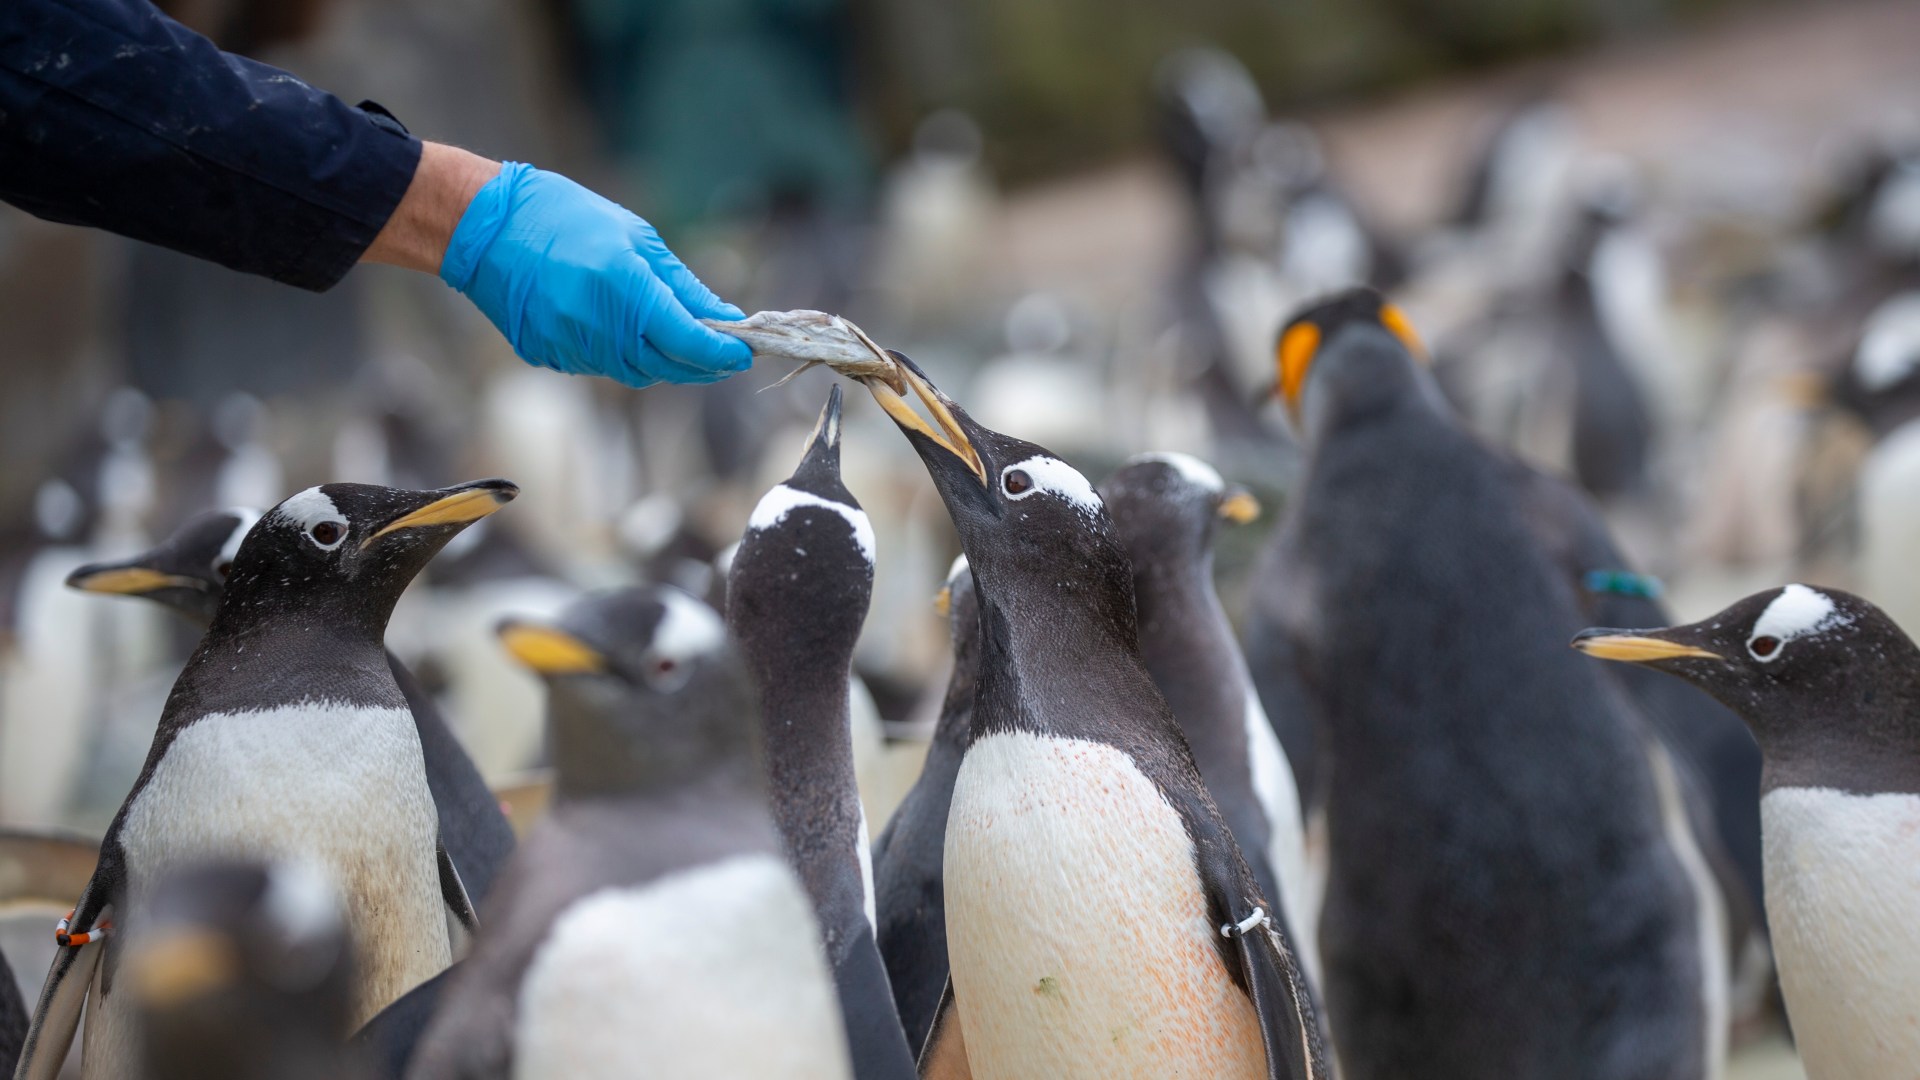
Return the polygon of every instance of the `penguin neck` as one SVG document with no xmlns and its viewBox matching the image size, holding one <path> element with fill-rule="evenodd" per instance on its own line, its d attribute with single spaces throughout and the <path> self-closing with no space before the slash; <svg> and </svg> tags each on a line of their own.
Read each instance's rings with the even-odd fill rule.
<svg viewBox="0 0 1920 1080">
<path fill-rule="evenodd" d="M 384 645 L 384 618 L 373 624 L 325 610 L 279 610 L 257 618 L 258 609 L 224 603 L 199 643 L 177 685 L 176 696 L 187 690 L 205 711 L 261 708 L 304 700 L 327 700 L 382 707 L 405 708 L 405 701 L 392 674 Z"/>
<path fill-rule="evenodd" d="M 694 744 L 682 739 L 656 739 L 639 748 L 607 735 L 609 724 L 575 708 L 554 708 L 550 714 L 550 749 L 555 771 L 555 800 L 565 802 L 651 796 L 680 789 L 716 785 L 755 788 L 759 765 L 751 752 L 717 753 L 713 744 Z"/>
<path fill-rule="evenodd" d="M 763 695 L 763 728 L 776 799 L 805 790 L 817 796 L 824 782 L 853 799 L 854 783 L 850 697 L 851 653 L 842 656 L 818 657 L 796 664 L 797 657 L 773 657 L 764 665 L 757 664 Z"/>
<path fill-rule="evenodd" d="M 973 628 L 955 636 L 953 666 L 948 682 L 934 736 L 935 746 L 964 746 L 967 739 L 979 681 L 981 645 L 977 617 Z"/>
<path fill-rule="evenodd" d="M 1871 685 L 1879 680 L 1835 680 L 1831 696 L 1823 699 L 1819 715 L 1806 715 L 1789 724 L 1755 724 L 1763 756 L 1762 794 L 1783 787 L 1827 788 L 1861 795 L 1887 793 L 1920 794 L 1920 688 L 1909 678 L 1892 687 Z M 1853 714 L 1840 719 L 1833 713 L 1851 709 Z"/>
<path fill-rule="evenodd" d="M 1140 654 L 1149 672 L 1167 696 L 1179 722 L 1193 743 L 1221 740 L 1245 753 L 1243 706 L 1247 690 L 1239 674 L 1220 662 L 1237 651 L 1223 610 L 1212 585 L 1212 554 L 1208 551 L 1199 557 L 1135 562 Z"/>
<path fill-rule="evenodd" d="M 980 598 L 982 645 L 981 669 L 972 717 L 970 744 L 986 735 L 1020 731 L 1109 742 L 1115 740 L 1115 723 L 1142 713 L 1142 701 L 1155 704 L 1170 727 L 1171 720 L 1139 654 L 1130 583 L 1123 614 L 1088 605 L 1083 598 L 1035 589 L 1007 604 L 985 594 Z"/>
</svg>

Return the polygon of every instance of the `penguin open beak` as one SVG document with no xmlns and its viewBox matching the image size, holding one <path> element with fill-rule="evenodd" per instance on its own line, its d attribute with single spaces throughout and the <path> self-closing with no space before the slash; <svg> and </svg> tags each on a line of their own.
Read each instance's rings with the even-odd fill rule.
<svg viewBox="0 0 1920 1080">
<path fill-rule="evenodd" d="M 491 514 L 519 495 L 518 486 L 504 479 L 485 479 L 433 492 L 437 497 L 389 522 L 371 534 L 361 545 L 362 550 L 383 537 L 404 530 L 440 526 L 464 526 Z"/>
<path fill-rule="evenodd" d="M 1711 651 L 1664 636 L 1669 631 L 1627 631 L 1593 627 L 1578 633 L 1571 643 L 1574 648 L 1588 655 L 1607 660 L 1635 663 L 1647 663 L 1683 659 L 1702 659 L 1724 661 L 1725 657 Z"/>
<path fill-rule="evenodd" d="M 1263 510 L 1257 498 L 1247 489 L 1234 485 L 1225 491 L 1217 509 L 1218 516 L 1229 523 L 1244 525 L 1257 520 Z"/>
<path fill-rule="evenodd" d="M 890 350 L 890 354 L 897 362 L 908 386 L 938 426 L 938 430 L 915 412 L 903 396 L 876 379 L 867 380 L 868 389 L 878 404 L 909 437 L 917 434 L 958 459 L 984 487 L 988 486 L 985 468 L 977 451 L 954 411 L 957 406 L 934 386 L 908 357 Z"/>
<path fill-rule="evenodd" d="M 137 596 L 150 594 L 168 588 L 183 588 L 206 592 L 209 583 L 189 576 L 167 573 L 145 565 L 146 554 L 127 561 L 94 563 L 79 567 L 67 577 L 65 584 L 70 588 L 94 593 Z"/>
<path fill-rule="evenodd" d="M 514 658 L 534 672 L 546 677 L 603 673 L 607 668 L 606 658 L 600 651 L 571 634 L 551 626 L 516 620 L 501 622 L 496 631 L 504 647 Z"/>
</svg>

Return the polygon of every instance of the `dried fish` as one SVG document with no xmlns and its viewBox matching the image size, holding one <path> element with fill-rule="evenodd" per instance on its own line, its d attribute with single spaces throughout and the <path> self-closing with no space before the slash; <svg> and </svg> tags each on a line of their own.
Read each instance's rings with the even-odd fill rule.
<svg viewBox="0 0 1920 1080">
<path fill-rule="evenodd" d="M 742 321 L 700 320 L 712 329 L 746 341 L 757 359 L 773 358 L 802 364 L 774 385 L 781 385 L 815 365 L 826 365 L 843 376 L 863 382 L 879 380 L 904 397 L 908 385 L 895 360 L 856 325 L 840 316 L 814 310 L 761 311 Z"/>
</svg>

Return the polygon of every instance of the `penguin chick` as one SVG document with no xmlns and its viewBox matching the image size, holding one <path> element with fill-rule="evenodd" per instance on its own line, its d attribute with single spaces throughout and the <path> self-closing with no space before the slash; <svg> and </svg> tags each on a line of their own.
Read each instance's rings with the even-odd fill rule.
<svg viewBox="0 0 1920 1080">
<path fill-rule="evenodd" d="M 1920 1062 L 1920 1029 L 1911 1020 L 1911 1004 L 1920 993 L 1920 649 L 1876 606 L 1850 593 L 1792 584 L 1748 597 L 1702 622 L 1656 630 L 1587 630 L 1575 637 L 1574 647 L 1594 657 L 1640 664 L 1675 675 L 1710 693 L 1742 716 L 1759 742 L 1764 759 L 1760 804 L 1766 901 L 1780 983 L 1800 1055 L 1810 1078 L 1895 1076 Z"/>
<path fill-rule="evenodd" d="M 1043 448 L 985 428 L 934 388 L 908 359 L 894 354 L 932 424 L 884 386 L 868 386 L 919 454 L 954 522 L 974 576 L 984 648 L 968 743 L 956 776 L 944 850 L 944 882 L 951 978 L 921 1063 L 926 1075 L 1101 1077 L 1322 1077 L 1328 1075 L 1311 997 L 1273 900 L 1262 891 L 1198 774 L 1185 740 L 1139 655 L 1131 566 L 1099 497 L 1082 474 Z"/>
<path fill-rule="evenodd" d="M 353 952 L 336 890 L 317 870 L 299 863 L 215 862 L 173 870 L 156 885 L 147 912 L 130 937 L 123 973 L 138 1015 L 145 1080 L 346 1080 L 369 1075 L 341 1042 L 353 1003 Z"/>
<path fill-rule="evenodd" d="M 829 974 L 817 946 L 819 929 L 800 883 L 785 861 L 766 799 L 756 694 L 716 612 L 676 588 L 634 587 L 582 597 L 551 626 L 510 620 L 499 632 L 506 649 L 545 680 L 555 787 L 553 808 L 518 848 L 487 907 L 489 931 L 454 972 L 407 1075 L 414 1080 L 526 1077 L 610 1080 L 641 1075 L 841 1080 L 851 1075 Z"/>
<path fill-rule="evenodd" d="M 1229 486 L 1212 466 L 1187 454 L 1143 454 L 1126 463 L 1101 485 L 1100 493 L 1132 564 L 1141 656 L 1184 733 L 1202 777 L 1266 894 L 1279 900 L 1290 930 L 1309 959 L 1306 887 L 1307 873 L 1301 802 L 1290 763 L 1254 689 L 1247 665 L 1213 586 L 1213 544 L 1220 521 L 1249 522 L 1259 514 L 1258 502 L 1245 489 Z"/>
<path fill-rule="evenodd" d="M 949 622 L 954 662 L 923 768 L 875 845 L 873 855 L 877 909 L 876 937 L 910 1047 L 924 1045 L 949 973 L 942 859 L 953 788 L 969 733 L 980 660 L 979 622 L 971 572 L 964 555 L 956 558 L 939 593 L 937 605 Z"/>
<path fill-rule="evenodd" d="M 386 660 L 408 704 L 420 741 L 443 844 L 476 905 L 484 899 L 514 843 L 512 830 L 484 779 L 440 713 L 435 701 L 400 660 L 389 651 Z M 226 581 L 241 542 L 261 515 L 248 507 L 197 514 L 155 548 L 125 560 L 90 564 L 75 570 L 66 581 L 71 588 L 97 593 L 136 596 L 151 600 L 200 626 L 210 624 L 225 592 Z"/>
<path fill-rule="evenodd" d="M 1327 1009 L 1344 1076 L 1356 1080 L 1403 1076 L 1699 1077 L 1716 1075 L 1724 1047 L 1725 972 L 1716 893 L 1686 820 L 1685 804 L 1642 719 L 1613 682 L 1573 664 L 1557 643 L 1582 622 L 1572 583 L 1541 547 L 1502 459 L 1463 429 L 1440 397 L 1407 319 L 1372 289 L 1351 289 L 1304 308 L 1281 331 L 1276 350 L 1280 394 L 1305 444 L 1306 470 L 1280 530 L 1280 553 L 1293 587 L 1284 615 L 1328 745 L 1325 790 L 1331 864 L 1319 932 Z"/>
<path fill-rule="evenodd" d="M 161 871 L 182 860 L 256 855 L 307 859 L 340 884 L 356 954 L 351 1023 L 355 1026 L 450 963 L 454 923 L 473 929 L 471 904 L 443 848 L 415 725 L 385 657 L 382 638 L 393 607 L 408 584 L 453 535 L 518 495 L 505 480 L 484 480 L 429 492 L 335 483 L 298 492 L 267 513 L 239 545 L 214 619 L 167 699 L 147 761 L 102 841 L 95 873 L 58 935 L 62 944 L 44 985 L 18 1075 L 25 1080 L 57 1075 L 86 998 L 85 1073 L 92 1078 L 132 1075 L 138 1047 L 122 995 L 114 993 L 117 953 L 111 923 L 138 919 Z"/>
<path fill-rule="evenodd" d="M 875 899 L 868 827 L 855 778 L 849 691 L 853 653 L 870 603 L 874 565 L 874 534 L 870 521 L 840 479 L 841 388 L 834 385 L 796 472 L 761 498 L 730 565 L 727 589 L 727 622 L 761 692 L 773 811 L 791 861 L 812 900 L 838 989 L 856 1074 L 862 1077 L 912 1077 L 914 1066 L 874 937 Z"/>
</svg>

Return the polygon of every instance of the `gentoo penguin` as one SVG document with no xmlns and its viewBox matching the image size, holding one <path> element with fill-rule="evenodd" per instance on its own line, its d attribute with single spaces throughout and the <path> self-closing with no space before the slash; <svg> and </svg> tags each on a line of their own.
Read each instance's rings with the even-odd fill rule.
<svg viewBox="0 0 1920 1080">
<path fill-rule="evenodd" d="M 924 1075 L 981 1077 L 1327 1077 L 1313 1001 L 1274 901 L 1262 891 L 1199 776 L 1184 738 L 1139 655 L 1131 567 L 1099 496 L 1082 474 L 1041 447 L 986 429 L 934 388 L 909 360 L 894 354 L 932 424 L 883 384 L 869 388 L 920 455 L 958 531 L 973 574 L 982 632 L 981 668 L 966 751 L 956 775 L 943 856 L 951 981 L 921 1061 Z"/>
<path fill-rule="evenodd" d="M 980 631 L 971 572 L 963 554 L 954 561 L 936 602 L 950 624 L 954 660 L 936 726 L 922 770 L 874 846 L 873 860 L 876 900 L 876 938 L 910 1047 L 923 1046 L 949 974 L 942 859 L 953 788 L 967 741 L 980 662 Z"/>
<path fill-rule="evenodd" d="M 840 480 L 841 389 L 834 385 L 795 474 L 760 499 L 732 561 L 727 584 L 727 623 L 761 692 L 773 813 L 793 865 L 812 900 L 839 993 L 856 1075 L 912 1077 L 914 1066 L 874 937 L 875 903 L 869 832 L 855 780 L 849 695 L 852 655 L 870 602 L 875 555 L 872 523 Z"/>
<path fill-rule="evenodd" d="M 387 662 L 414 718 L 440 828 L 440 838 L 475 904 L 484 899 L 513 845 L 513 834 L 498 803 L 428 693 L 390 650 Z M 218 610 L 239 544 L 259 517 L 258 511 L 238 508 L 195 515 L 155 548 L 126 560 L 89 564 L 74 571 L 67 580 L 68 586 L 90 592 L 138 596 L 157 602 L 204 628 Z"/>
<path fill-rule="evenodd" d="M 1759 741 L 1765 760 L 1761 801 L 1767 905 L 1780 981 L 1802 1063 L 1814 1079 L 1907 1075 L 1920 1059 L 1920 1032 L 1912 1004 L 1920 994 L 1920 649 L 1873 604 L 1845 592 L 1792 584 L 1753 595 L 1702 622 L 1664 629 L 1636 631 L 1588 630 L 1575 637 L 1574 646 L 1592 656 L 1647 665 L 1678 676 L 1712 694 L 1742 716 Z"/>
<path fill-rule="evenodd" d="M 472 928 L 472 906 L 439 840 L 418 737 L 381 645 L 386 622 L 406 585 L 453 534 L 514 498 L 518 488 L 504 480 L 482 480 L 439 490 L 410 491 L 353 484 L 330 484 L 301 491 L 265 514 L 239 545 L 213 622 L 169 694 L 147 762 L 104 837 L 93 878 L 58 933 L 64 947 L 49 971 L 18 1075 L 24 1080 L 44 1080 L 58 1071 L 86 997 L 85 1073 L 93 1078 L 132 1075 L 137 1048 L 130 1016 L 118 994 L 112 923 L 138 923 L 158 874 L 170 864 L 193 858 L 260 856 L 307 859 L 336 880 L 344 896 L 357 973 L 349 1019 L 356 1026 L 449 964 L 456 925 Z"/>
<path fill-rule="evenodd" d="M 1306 445 L 1307 469 L 1282 527 L 1281 551 L 1292 578 L 1289 626 L 1304 679 L 1325 722 L 1330 873 L 1319 931 L 1325 998 L 1343 1075 L 1358 1080 L 1405 1076 L 1703 1077 L 1715 1074 L 1723 1051 L 1724 974 L 1708 964 L 1721 939 L 1682 805 L 1624 694 L 1559 647 L 1562 627 L 1580 622 L 1573 589 L 1527 529 L 1522 505 L 1488 450 L 1458 425 L 1423 365 L 1408 320 L 1371 289 L 1341 292 L 1294 315 L 1278 339 L 1279 391 Z"/>
<path fill-rule="evenodd" d="M 322 873 L 300 862 L 220 862 L 188 865 L 167 874 L 155 887 L 144 918 L 129 939 L 121 974 L 139 1016 L 144 1080 L 362 1080 L 369 1074 L 342 1041 L 353 1008 L 353 953 L 337 891 Z"/>
<path fill-rule="evenodd" d="M 589 595 L 568 606 L 554 625 L 509 621 L 499 631 L 507 650 L 545 679 L 549 699 L 549 743 L 556 774 L 554 807 L 519 846 L 486 909 L 489 931 L 449 977 L 442 1003 L 409 1068 L 412 1079 L 530 1077 L 606 1080 L 642 1076 L 846 1080 L 847 1050 L 811 906 L 785 858 L 767 804 L 756 696 L 716 612 L 678 589 L 651 585 Z"/>
<path fill-rule="evenodd" d="M 1311 973 L 1317 961 L 1305 936 L 1311 934 L 1302 807 L 1291 766 L 1254 690 L 1251 677 L 1213 585 L 1213 542 L 1220 521 L 1248 522 L 1258 515 L 1259 505 L 1245 489 L 1229 487 L 1212 465 L 1183 453 L 1147 453 L 1128 461 L 1098 489 L 1132 565 L 1141 656 L 1187 739 L 1201 775 L 1266 895 L 1276 898 Z"/>
</svg>

